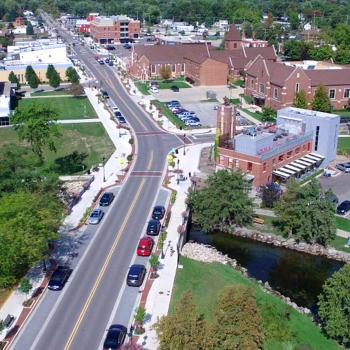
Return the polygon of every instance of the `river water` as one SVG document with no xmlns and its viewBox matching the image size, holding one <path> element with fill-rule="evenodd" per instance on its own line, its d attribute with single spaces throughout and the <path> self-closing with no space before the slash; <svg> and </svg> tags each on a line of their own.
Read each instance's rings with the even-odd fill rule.
<svg viewBox="0 0 350 350">
<path fill-rule="evenodd" d="M 270 245 L 244 238 L 238 237 L 232 235 L 219 232 L 212 234 L 206 234 L 197 227 L 193 226 L 190 230 L 188 239 L 201 243 L 210 244 L 223 253 L 236 260 L 239 264 L 247 269 L 249 275 L 258 280 L 269 283 L 271 287 L 288 297 L 299 306 L 308 307 L 314 311 L 317 303 L 317 297 L 322 290 L 322 286 L 326 279 L 343 266 L 343 263 L 328 259 L 323 257 L 306 254 Z"/>
</svg>

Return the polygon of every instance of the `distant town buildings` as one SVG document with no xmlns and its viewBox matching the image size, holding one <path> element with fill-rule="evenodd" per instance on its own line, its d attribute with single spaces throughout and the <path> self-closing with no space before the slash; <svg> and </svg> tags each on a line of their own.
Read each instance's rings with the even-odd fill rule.
<svg viewBox="0 0 350 350">
<path fill-rule="evenodd" d="M 222 105 L 217 112 L 217 127 L 220 133 L 219 154 L 217 161 L 217 168 L 239 169 L 247 173 L 255 188 L 270 182 L 284 182 L 292 177 L 301 178 L 306 174 L 318 168 L 327 166 L 329 162 L 335 159 L 337 146 L 339 119 L 338 115 L 293 108 L 286 108 L 278 111 L 277 121 L 275 125 L 267 127 L 253 127 L 245 130 L 241 133 L 236 133 L 236 125 L 235 114 L 230 106 Z"/>
<path fill-rule="evenodd" d="M 125 42 L 131 39 L 138 38 L 140 33 L 140 21 L 132 19 L 126 16 L 114 16 L 110 17 L 98 17 L 94 18 L 91 22 L 90 29 L 90 35 L 93 40 L 102 44 L 118 42 Z"/>
<path fill-rule="evenodd" d="M 321 84 L 326 87 L 333 108 L 340 109 L 347 107 L 350 95 L 350 70 L 348 66 L 335 65 L 331 64 L 322 64 L 310 61 L 293 63 L 285 63 L 269 61 L 259 55 L 252 62 L 248 63 L 245 69 L 246 75 L 245 94 L 252 97 L 255 105 L 262 106 L 267 106 L 276 109 L 293 105 L 295 93 L 302 90 L 305 91 L 308 103 L 310 105 L 317 89 Z"/>
</svg>

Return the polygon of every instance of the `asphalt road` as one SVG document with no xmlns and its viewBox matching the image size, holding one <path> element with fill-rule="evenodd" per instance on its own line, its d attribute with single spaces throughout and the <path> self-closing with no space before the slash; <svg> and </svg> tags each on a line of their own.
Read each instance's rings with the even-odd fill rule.
<svg viewBox="0 0 350 350">
<path fill-rule="evenodd" d="M 119 320 L 126 323 L 133 314 L 134 302 L 138 294 L 138 288 L 125 288 L 125 279 L 128 268 L 135 257 L 135 250 L 140 236 L 150 215 L 151 210 L 157 199 L 168 152 L 174 147 L 180 146 L 182 142 L 178 137 L 161 131 L 131 99 L 109 68 L 105 66 L 96 66 L 93 55 L 85 49 L 80 55 L 81 47 L 76 45 L 75 50 L 79 58 L 103 85 L 113 102 L 118 106 L 130 125 L 136 133 L 137 155 L 133 170 L 119 191 L 118 195 L 97 229 L 90 232 L 90 237 L 85 244 L 85 249 L 79 257 L 70 280 L 61 292 L 47 291 L 32 316 L 18 336 L 12 348 L 20 350 L 54 350 L 63 349 L 92 350 L 99 349 L 111 320 Z M 120 313 L 113 315 L 113 311 L 120 309 Z M 148 259 L 142 258 L 145 264 Z"/>
</svg>

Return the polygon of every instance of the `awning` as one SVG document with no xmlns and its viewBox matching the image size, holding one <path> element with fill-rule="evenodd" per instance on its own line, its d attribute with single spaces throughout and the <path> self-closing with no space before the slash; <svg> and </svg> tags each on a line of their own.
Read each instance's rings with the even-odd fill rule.
<svg viewBox="0 0 350 350">
<path fill-rule="evenodd" d="M 305 159 L 305 160 L 313 162 L 313 164 L 314 164 L 320 161 L 321 160 L 316 159 L 311 156 L 307 155 L 306 155 L 301 159 Z"/>
<path fill-rule="evenodd" d="M 299 172 L 303 169 L 300 168 L 297 168 L 297 167 L 290 165 L 292 164 L 288 164 L 282 167 L 287 168 L 293 170 L 297 172 Z"/>
<path fill-rule="evenodd" d="M 289 165 L 297 168 L 301 170 L 304 170 L 308 167 L 302 164 L 297 163 L 294 161 L 289 164 Z"/>
<path fill-rule="evenodd" d="M 307 167 L 312 165 L 312 164 L 299 159 L 294 161 L 297 163 L 303 165 Z"/>
<path fill-rule="evenodd" d="M 288 174 L 292 175 L 296 174 L 296 171 L 289 169 L 284 166 L 283 167 L 276 169 L 279 171 L 281 171 Z"/>
<path fill-rule="evenodd" d="M 310 155 L 320 159 L 321 160 L 323 160 L 325 157 L 321 155 L 314 153 L 310 153 Z"/>
<path fill-rule="evenodd" d="M 289 174 L 276 170 L 272 172 L 274 173 L 272 174 L 285 178 L 289 178 L 290 176 Z"/>
<path fill-rule="evenodd" d="M 305 157 L 303 157 L 298 160 L 303 161 L 311 165 L 315 164 L 317 161 L 309 159 Z"/>
<path fill-rule="evenodd" d="M 304 156 L 304 157 L 308 158 L 306 159 L 311 159 L 317 161 L 317 162 L 322 160 L 320 159 L 315 157 L 309 154 Z"/>
</svg>

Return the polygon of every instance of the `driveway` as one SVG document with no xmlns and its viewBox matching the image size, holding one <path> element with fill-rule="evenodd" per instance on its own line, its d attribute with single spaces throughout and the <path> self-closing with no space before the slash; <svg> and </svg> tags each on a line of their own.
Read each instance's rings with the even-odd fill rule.
<svg viewBox="0 0 350 350">
<path fill-rule="evenodd" d="M 339 199 L 339 203 L 340 203 L 345 200 L 350 200 L 350 173 L 340 173 L 339 175 L 332 177 L 327 178 L 322 176 L 318 178 L 321 185 L 324 190 L 326 190 L 330 189 L 336 194 Z M 350 218 L 350 213 L 346 216 Z"/>
</svg>

